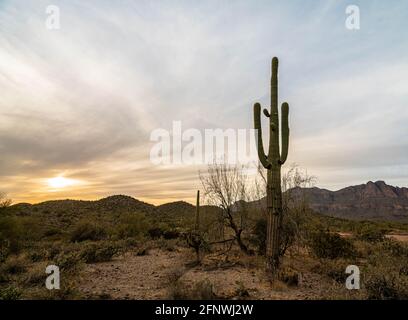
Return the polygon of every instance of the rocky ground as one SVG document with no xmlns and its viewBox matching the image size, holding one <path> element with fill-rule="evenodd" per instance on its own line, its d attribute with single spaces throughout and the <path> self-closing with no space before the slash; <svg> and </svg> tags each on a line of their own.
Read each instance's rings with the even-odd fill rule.
<svg viewBox="0 0 408 320">
<path fill-rule="evenodd" d="M 229 299 L 314 299 L 327 298 L 332 291 L 333 298 L 338 294 L 348 294 L 343 288 L 329 279 L 325 279 L 320 275 L 310 271 L 306 261 L 291 259 L 291 264 L 302 266 L 303 271 L 299 275 L 299 283 L 293 286 L 277 281 L 272 285 L 264 271 L 263 264 L 259 257 L 243 257 L 237 252 L 233 252 L 227 256 L 214 253 L 207 255 L 201 265 L 194 265 L 194 257 L 191 251 L 186 248 L 178 247 L 171 251 L 156 248 L 150 250 L 144 255 L 140 256 L 135 252 L 129 252 L 117 258 L 110 262 L 87 265 L 80 277 L 79 290 L 86 298 L 119 299 L 170 299 L 174 294 L 174 290 L 193 291 L 196 284 L 204 281 L 211 284 L 214 298 Z"/>
</svg>

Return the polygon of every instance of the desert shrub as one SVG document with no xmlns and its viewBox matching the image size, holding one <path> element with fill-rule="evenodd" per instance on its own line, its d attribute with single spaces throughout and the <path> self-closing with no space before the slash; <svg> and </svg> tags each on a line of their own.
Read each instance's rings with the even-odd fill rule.
<svg viewBox="0 0 408 320">
<path fill-rule="evenodd" d="M 102 226 L 92 223 L 88 221 L 80 221 L 74 228 L 71 233 L 70 236 L 70 240 L 73 242 L 80 242 L 88 240 L 97 241 L 106 238 L 106 233 Z"/>
<path fill-rule="evenodd" d="M 177 245 L 177 241 L 173 239 L 169 240 L 163 239 L 165 238 L 159 238 L 161 239 L 157 240 L 157 247 L 163 250 L 169 251 L 171 252 L 176 250 Z"/>
<path fill-rule="evenodd" d="M 397 273 L 382 269 L 378 270 L 378 269 L 369 274 L 365 282 L 365 288 L 367 292 L 368 299 L 383 300 L 404 300 L 408 299 L 408 277 L 402 276 L 402 277 Z"/>
<path fill-rule="evenodd" d="M 4 241 L 0 241 L 0 263 L 4 262 L 6 260 L 10 253 L 10 242 L 7 240 L 2 240 Z"/>
<path fill-rule="evenodd" d="M 0 284 L 4 283 L 8 283 L 10 280 L 10 279 L 9 275 L 4 272 L 0 269 Z"/>
<path fill-rule="evenodd" d="M 207 279 L 198 282 L 189 287 L 182 281 L 178 279 L 170 285 L 169 291 L 169 295 L 170 299 L 179 300 L 211 300 L 216 298 L 213 290 L 213 286 L 211 282 Z"/>
<path fill-rule="evenodd" d="M 18 256 L 14 255 L 12 256 L 11 256 L 5 261 L 1 267 L 1 271 L 10 274 L 19 274 L 25 272 L 25 271 L 27 267 L 27 258 L 24 256 Z"/>
<path fill-rule="evenodd" d="M 237 288 L 235 292 L 235 296 L 236 296 L 241 299 L 245 299 L 249 297 L 250 295 L 248 289 L 247 289 L 242 281 L 237 281 L 236 284 L 237 284 Z"/>
<path fill-rule="evenodd" d="M 408 256 L 403 256 L 401 249 L 405 247 L 391 240 L 388 240 L 383 243 L 377 244 L 378 250 L 367 257 L 367 266 L 363 272 L 364 278 L 364 286 L 367 292 L 367 297 L 370 299 L 408 299 L 408 277 L 405 272 L 408 265 Z M 384 245 L 388 248 L 384 251 Z M 391 245 L 391 249 L 387 247 Z"/>
<path fill-rule="evenodd" d="M 68 279 L 64 278 L 64 285 L 58 290 L 49 290 L 44 287 L 46 286 L 40 288 L 40 290 L 37 290 L 30 295 L 31 298 L 37 300 L 72 300 L 81 299 L 82 297 L 80 293 L 77 288 L 77 284 L 74 279 Z"/>
<path fill-rule="evenodd" d="M 20 239 L 26 242 L 27 241 L 35 241 L 40 240 L 43 233 L 42 230 L 42 225 L 43 223 L 40 218 L 27 216 L 28 217 L 20 217 L 16 218 L 17 222 L 20 226 L 20 233 L 21 231 Z"/>
<path fill-rule="evenodd" d="M 8 255 L 13 253 L 17 253 L 20 248 L 20 244 L 23 232 L 21 226 L 16 218 L 12 217 L 5 216 L 0 218 L 0 262 L 4 262 Z"/>
<path fill-rule="evenodd" d="M 5 288 L 0 288 L 0 300 L 18 300 L 21 296 L 21 291 L 15 287 L 10 286 Z"/>
<path fill-rule="evenodd" d="M 62 234 L 62 231 L 59 229 L 54 227 L 50 227 L 50 228 L 45 229 L 43 233 L 43 236 L 46 237 L 51 237 L 58 236 Z"/>
<path fill-rule="evenodd" d="M 93 243 L 89 243 L 85 245 L 85 246 L 82 250 L 80 254 L 80 255 L 84 262 L 89 263 L 93 263 L 111 261 L 113 256 L 118 252 L 118 248 L 115 246 L 111 244 L 104 244 L 102 245 Z"/>
<path fill-rule="evenodd" d="M 149 254 L 149 248 L 145 246 L 138 248 L 135 253 L 137 257 L 138 256 L 145 256 Z"/>
<path fill-rule="evenodd" d="M 56 258 L 60 253 L 67 253 L 76 249 L 75 247 L 71 247 L 67 244 L 63 244 L 62 242 L 45 242 L 39 243 L 31 248 L 28 255 L 32 262 L 38 262 L 48 260 L 52 260 Z"/>
<path fill-rule="evenodd" d="M 283 282 L 287 284 L 289 286 L 298 286 L 300 282 L 300 276 L 299 272 L 298 272 L 292 268 L 288 267 L 284 267 L 280 269 L 279 270 L 278 275 L 278 279 Z"/>
<path fill-rule="evenodd" d="M 282 220 L 281 238 L 280 245 L 279 255 L 284 256 L 288 248 L 289 248 L 297 241 L 301 238 L 301 233 L 300 230 L 304 229 L 301 227 L 303 220 L 297 208 L 295 209 L 288 209 L 284 212 Z"/>
<path fill-rule="evenodd" d="M 40 229 L 41 223 L 38 218 L 30 217 L 0 216 L 0 248 L 6 246 L 9 253 L 17 253 L 21 247 L 21 243 L 40 239 L 41 235 Z"/>
<path fill-rule="evenodd" d="M 179 231 L 172 229 L 174 230 L 167 230 L 163 232 L 163 237 L 166 239 L 176 239 L 180 236 L 180 232 L 177 232 Z"/>
<path fill-rule="evenodd" d="M 47 241 L 48 242 L 36 242 L 38 243 L 32 245 L 27 253 L 27 254 L 29 258 L 32 262 L 37 262 L 54 259 L 57 255 L 63 251 L 66 246 L 65 251 L 67 251 L 68 246 L 62 244 L 64 243 L 55 241 L 51 242 Z"/>
<path fill-rule="evenodd" d="M 120 217 L 118 226 L 115 228 L 114 233 L 118 238 L 122 239 L 135 237 L 139 237 L 145 235 L 149 229 L 149 222 L 144 214 L 140 213 L 133 213 L 131 214 L 126 214 Z"/>
<path fill-rule="evenodd" d="M 76 252 L 61 252 L 56 256 L 54 260 L 54 264 L 60 268 L 60 270 L 68 271 L 69 270 L 74 270 L 77 268 L 81 261 L 81 259 L 80 255 Z"/>
<path fill-rule="evenodd" d="M 384 250 L 390 254 L 395 257 L 408 258 L 408 246 L 397 241 L 392 239 L 387 239 L 380 245 L 382 245 L 381 249 Z"/>
<path fill-rule="evenodd" d="M 334 259 L 343 257 L 344 258 L 351 257 L 355 256 L 355 249 L 352 243 L 348 240 L 335 233 L 326 232 L 321 230 L 311 234 L 309 241 L 309 246 L 313 253 L 319 258 L 323 258 Z"/>
<path fill-rule="evenodd" d="M 212 283 L 207 279 L 205 279 L 195 284 L 191 293 L 191 297 L 192 299 L 201 300 L 210 300 L 215 298 L 215 296 Z"/>
<path fill-rule="evenodd" d="M 345 273 L 347 266 L 354 264 L 350 261 L 345 259 L 322 259 L 316 266 L 312 268 L 312 272 L 313 271 L 320 274 L 325 275 L 339 283 L 344 283 L 349 275 Z"/>
<path fill-rule="evenodd" d="M 137 246 L 139 243 L 140 242 L 133 238 L 128 238 L 123 240 L 123 247 L 127 248 L 131 248 Z M 143 240 L 145 239 L 142 239 L 143 243 L 144 242 Z"/>
<path fill-rule="evenodd" d="M 402 265 L 399 271 L 399 274 L 403 276 L 408 276 L 408 265 L 404 265 L 403 267 Z"/>
<path fill-rule="evenodd" d="M 148 232 L 149 236 L 153 239 L 157 239 L 163 236 L 163 230 L 161 228 L 155 227 L 156 228 L 152 228 L 148 230 Z"/>
<path fill-rule="evenodd" d="M 375 228 L 373 227 L 367 226 L 360 229 L 357 234 L 357 238 L 361 240 L 374 243 L 376 242 L 380 242 L 385 240 L 385 237 L 386 231 L 382 229 Z"/>
<path fill-rule="evenodd" d="M 28 255 L 31 261 L 34 262 L 39 262 L 43 260 L 44 260 L 45 254 L 45 250 L 34 250 L 30 252 L 29 251 Z"/>
<path fill-rule="evenodd" d="M 24 283 L 27 285 L 37 285 L 44 284 L 46 279 L 47 275 L 45 272 L 46 268 L 48 265 L 48 263 L 41 263 L 36 265 L 28 271 L 26 275 L 25 274 Z"/>
</svg>

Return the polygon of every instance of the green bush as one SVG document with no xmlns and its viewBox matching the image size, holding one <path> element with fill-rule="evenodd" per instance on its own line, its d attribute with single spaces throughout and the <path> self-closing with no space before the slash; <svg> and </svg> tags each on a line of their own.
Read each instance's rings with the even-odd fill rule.
<svg viewBox="0 0 408 320">
<path fill-rule="evenodd" d="M 44 237 L 51 237 L 58 236 L 62 234 L 61 230 L 57 228 L 52 227 L 47 229 L 43 232 Z"/>
<path fill-rule="evenodd" d="M 406 273 L 408 264 L 408 256 L 404 255 L 405 246 L 392 240 L 388 240 L 380 244 L 376 244 L 378 249 L 367 257 L 367 267 L 363 270 L 364 284 L 369 299 L 379 299 L 383 300 L 392 299 L 408 299 L 408 277 Z"/>
<path fill-rule="evenodd" d="M 312 270 L 317 273 L 328 276 L 330 278 L 339 283 L 344 283 L 349 275 L 345 273 L 347 266 L 355 263 L 348 260 L 343 259 L 324 259 L 320 261 L 318 265 L 314 266 Z"/>
<path fill-rule="evenodd" d="M 0 288 L 0 300 L 18 300 L 21 296 L 21 291 L 14 287 L 10 286 L 5 288 Z"/>
<path fill-rule="evenodd" d="M 384 250 L 392 255 L 392 256 L 402 258 L 408 258 L 408 246 L 397 241 L 392 239 L 386 239 L 382 244 L 382 248 L 380 249 Z"/>
<path fill-rule="evenodd" d="M 104 262 L 111 261 L 113 256 L 118 252 L 118 248 L 115 246 L 111 244 L 105 244 L 101 246 L 102 245 L 91 243 L 90 243 L 85 246 L 81 252 L 81 257 L 85 263 L 91 263 Z"/>
<path fill-rule="evenodd" d="M 319 258 L 325 258 L 332 259 L 341 258 L 354 257 L 356 251 L 352 243 L 348 239 L 342 238 L 339 234 L 321 230 L 310 235 L 309 246 L 314 254 Z"/>
<path fill-rule="evenodd" d="M 216 298 L 213 290 L 213 286 L 211 282 L 207 279 L 198 282 L 189 287 L 183 282 L 179 279 L 170 284 L 169 295 L 170 299 L 179 300 L 212 300 Z"/>
<path fill-rule="evenodd" d="M 376 270 L 374 273 L 368 276 L 365 282 L 365 287 L 367 291 L 368 299 L 383 300 L 404 300 L 408 299 L 408 277 L 402 277 L 398 274 L 387 270 Z"/>
<path fill-rule="evenodd" d="M 94 223 L 92 223 L 88 221 L 80 221 L 75 227 L 72 231 L 70 236 L 70 240 L 73 242 L 80 242 L 88 240 L 96 241 L 105 239 L 107 235 L 105 231 L 101 226 Z"/>
<path fill-rule="evenodd" d="M 114 234 L 120 239 L 132 238 L 139 237 L 146 235 L 149 229 L 149 223 L 145 215 L 140 213 L 133 213 L 131 214 L 126 214 L 121 216 L 119 220 L 119 224 L 114 228 Z"/>
<path fill-rule="evenodd" d="M 2 264 L 1 268 L 1 272 L 4 272 L 10 274 L 19 274 L 25 272 L 25 271 L 27 267 L 27 262 L 26 257 L 22 256 L 11 256 Z"/>
<path fill-rule="evenodd" d="M 6 260 L 10 253 L 10 242 L 7 240 L 0 240 L 0 263 L 4 262 Z"/>
<path fill-rule="evenodd" d="M 66 271 L 69 270 L 73 270 L 77 268 L 81 261 L 81 259 L 80 255 L 76 252 L 60 252 L 55 258 L 55 263 L 53 263 L 61 269 Z"/>
<path fill-rule="evenodd" d="M 168 230 L 164 231 L 163 235 L 164 239 L 170 240 L 171 239 L 176 239 L 180 237 L 180 232 L 174 229 L 170 230 Z"/>
<path fill-rule="evenodd" d="M 163 236 L 164 231 L 160 228 L 158 227 L 154 227 L 156 228 L 152 228 L 148 230 L 148 232 L 149 236 L 153 239 L 157 239 Z"/>
<path fill-rule="evenodd" d="M 17 253 L 20 248 L 20 244 L 23 233 L 21 226 L 15 218 L 6 216 L 4 217 L 0 217 L 0 262 L 4 262 L 8 255 L 12 253 Z"/>
<path fill-rule="evenodd" d="M 283 282 L 287 284 L 289 286 L 298 286 L 300 282 L 300 276 L 299 272 L 298 272 L 292 268 L 288 267 L 281 267 L 278 273 L 278 279 Z"/>
<path fill-rule="evenodd" d="M 360 229 L 357 234 L 357 238 L 361 240 L 374 243 L 377 242 L 381 242 L 385 240 L 385 236 L 386 232 L 385 230 L 367 226 Z"/>
<path fill-rule="evenodd" d="M 47 262 L 43 262 L 36 265 L 28 270 L 28 271 L 24 278 L 24 282 L 25 284 L 33 286 L 38 285 L 43 285 L 45 282 L 47 275 L 45 272 L 46 268 L 49 264 Z"/>
</svg>

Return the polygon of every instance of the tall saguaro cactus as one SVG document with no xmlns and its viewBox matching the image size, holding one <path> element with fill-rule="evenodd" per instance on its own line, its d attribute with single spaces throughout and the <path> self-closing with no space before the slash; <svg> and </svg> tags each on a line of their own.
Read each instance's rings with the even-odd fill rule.
<svg viewBox="0 0 408 320">
<path fill-rule="evenodd" d="M 288 154 L 289 136 L 289 127 L 288 122 L 289 106 L 285 101 L 281 106 L 281 140 L 280 138 L 278 104 L 278 60 L 275 56 L 272 60 L 271 93 L 271 99 L 270 112 L 266 109 L 263 110 L 264 115 L 269 119 L 269 131 L 270 135 L 268 155 L 265 154 L 263 144 L 260 114 L 261 106 L 258 102 L 254 104 L 254 126 L 257 131 L 257 142 L 258 156 L 261 163 L 267 170 L 267 208 L 268 214 L 266 247 L 267 269 L 274 274 L 279 265 L 280 235 L 282 224 L 282 217 L 283 213 L 282 204 L 281 175 L 281 166 L 285 163 Z M 280 150 L 280 139 L 282 145 Z"/>
</svg>

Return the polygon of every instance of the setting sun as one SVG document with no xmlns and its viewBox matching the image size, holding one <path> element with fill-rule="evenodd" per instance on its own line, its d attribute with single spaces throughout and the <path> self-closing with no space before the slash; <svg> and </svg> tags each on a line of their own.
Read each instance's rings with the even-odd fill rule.
<svg viewBox="0 0 408 320">
<path fill-rule="evenodd" d="M 61 176 L 57 176 L 59 177 L 52 178 L 47 180 L 47 182 L 48 186 L 52 188 L 59 189 L 74 185 L 75 183 L 76 185 L 76 180 L 70 179 L 65 178 Z"/>
</svg>

